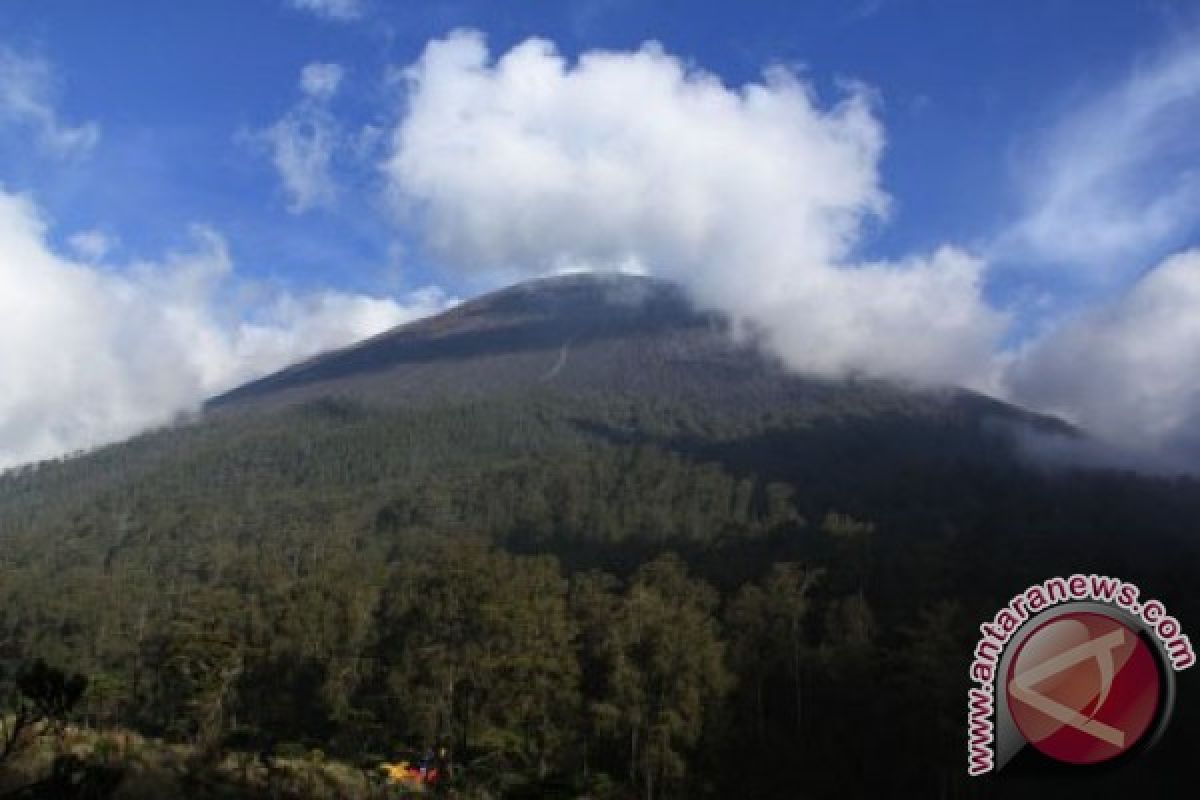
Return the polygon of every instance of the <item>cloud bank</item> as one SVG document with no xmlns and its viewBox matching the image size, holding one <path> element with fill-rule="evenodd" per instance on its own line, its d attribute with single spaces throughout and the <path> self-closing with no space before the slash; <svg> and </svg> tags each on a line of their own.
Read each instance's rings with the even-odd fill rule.
<svg viewBox="0 0 1200 800">
<path fill-rule="evenodd" d="M 237 300 L 244 286 L 236 277 L 226 245 L 215 232 L 198 228 L 189 251 L 171 254 L 158 263 L 134 263 L 119 269 L 97 267 L 55 252 L 47 243 L 47 225 L 30 198 L 0 190 L 0 369 L 6 389 L 0 395 L 0 467 L 50 457 L 119 439 L 171 419 L 177 412 L 192 408 L 213 394 L 317 352 L 340 346 L 442 308 L 448 300 L 434 289 L 418 292 L 400 301 L 341 293 L 276 294 L 260 304 Z"/>
<path fill-rule="evenodd" d="M 1141 278 L 1125 296 L 1069 321 L 1045 337 L 1029 344 L 1014 358 L 1007 376 L 1010 394 L 1028 404 L 1073 418 L 1089 429 L 1101 432 L 1131 452 L 1164 453 L 1182 463 L 1200 454 L 1200 249 L 1171 257 Z"/>
<path fill-rule="evenodd" d="M 822 106 L 812 87 L 787 68 L 770 68 L 761 81 L 735 89 L 649 44 L 634 52 L 590 52 L 571 65 L 546 40 L 528 40 L 493 61 L 480 34 L 461 31 L 429 44 L 420 60 L 407 71 L 409 111 L 394 133 L 393 151 L 385 167 L 397 206 L 442 262 L 463 270 L 513 276 L 581 266 L 603 269 L 639 267 L 685 284 L 701 306 L 721 309 L 765 334 L 771 346 L 795 368 L 831 374 L 863 372 L 918 381 L 982 384 L 988 379 L 986 361 L 1004 327 L 1004 317 L 981 299 L 982 263 L 952 248 L 894 263 L 859 263 L 853 254 L 865 223 L 886 213 L 888 198 L 879 186 L 878 165 L 885 141 L 867 89 L 846 85 L 836 101 Z"/>
<path fill-rule="evenodd" d="M 1199 470 L 1200 455 L 1200 250 L 1179 248 L 1194 245 L 1200 230 L 1200 91 L 1200 50 L 1194 36 L 1178 41 L 1136 65 L 1127 76 L 1066 112 L 1033 150 L 1033 159 L 1024 163 L 1026 203 L 1023 216 L 1001 236 L 993 255 L 1005 261 L 1022 260 L 1041 265 L 1052 285 L 1066 277 L 1065 287 L 1093 298 L 1091 306 L 1058 321 L 1051 329 L 1004 356 L 1004 392 L 1019 403 L 1063 415 L 1118 446 L 1122 463 Z"/>
</svg>

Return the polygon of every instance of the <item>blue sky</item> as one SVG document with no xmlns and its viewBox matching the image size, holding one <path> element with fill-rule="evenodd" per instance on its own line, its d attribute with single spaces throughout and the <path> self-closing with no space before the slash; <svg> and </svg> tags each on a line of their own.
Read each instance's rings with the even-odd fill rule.
<svg viewBox="0 0 1200 800">
<path fill-rule="evenodd" d="M 1196 366 L 1146 357 L 1129 342 L 1167 341 L 1164 349 L 1190 348 L 1190 327 L 1143 330 L 1152 272 L 1200 241 L 1200 147 L 1192 134 L 1200 120 L 1200 9 L 1187 3 L 1047 0 L 1036 2 L 631 2 L 388 2 L 384 0 L 209 0 L 203 3 L 0 0 L 0 188 L 25 199 L 56 270 L 91 269 L 121 298 L 125 280 L 145 292 L 147 273 L 211 273 L 200 308 L 180 304 L 215 325 L 222 367 L 206 362 L 188 374 L 189 392 L 171 393 L 135 414 L 117 404 L 107 423 L 42 417 L 14 404 L 6 412 L 22 426 L 54 429 L 37 443 L 12 444 L 10 461 L 110 439 L 195 403 L 198 395 L 488 286 L 562 265 L 608 267 L 620 259 L 689 284 L 700 303 L 728 294 L 713 264 L 663 265 L 661 259 L 688 262 L 695 219 L 664 216 L 663 229 L 642 229 L 656 209 L 599 223 L 621 247 L 610 251 L 570 232 L 549 233 L 546 246 L 463 224 L 486 193 L 445 166 L 421 167 L 449 151 L 419 148 L 403 135 L 439 124 L 437 81 L 467 81 L 471 69 L 435 71 L 427 47 L 442 40 L 468 57 L 475 40 L 447 38 L 455 31 L 476 31 L 492 93 L 507 90 L 499 60 L 536 36 L 554 47 L 525 59 L 534 81 L 561 55 L 562 96 L 532 110 L 528 125 L 546 125 L 555 158 L 582 148 L 564 111 L 611 73 L 580 67 L 580 55 L 609 50 L 634 63 L 648 41 L 658 42 L 667 59 L 643 63 L 648 76 L 682 69 L 676 92 L 643 107 L 629 84 L 631 124 L 652 120 L 677 99 L 687 138 L 706 122 L 686 100 L 706 79 L 722 85 L 711 101 L 745 102 L 714 130 L 745 132 L 746 147 L 764 146 L 814 125 L 813 140 L 777 151 L 786 166 L 846 158 L 838 176 L 796 171 L 797 181 L 831 182 L 829 191 L 724 209 L 725 218 L 753 212 L 759 222 L 714 225 L 710 239 L 767 261 L 761 218 L 837 217 L 793 246 L 825 268 L 823 296 L 942 294 L 961 307 L 959 328 L 910 303 L 848 301 L 839 319 L 885 339 L 903 329 L 919 344 L 877 359 L 878 340 L 818 326 L 779 333 L 777 347 L 788 360 L 797 340 L 826 342 L 830 359 L 792 358 L 798 370 L 878 372 L 886 377 L 967 384 L 1103 428 L 1119 429 L 1147 401 L 1137 392 L 1119 408 L 1089 406 L 1097 375 L 1159 383 L 1173 425 L 1153 437 L 1174 436 L 1195 418 L 1200 383 L 1163 378 Z M 529 206 L 511 224 L 532 218 L 553 229 L 547 205 L 597 209 L 595 197 L 545 190 L 545 182 L 512 189 Z M 1075 349 L 1132 325 L 1118 352 L 1092 364 L 1091 377 L 1065 381 L 1056 362 L 1094 358 Z M 788 316 L 812 302 L 791 278 L 799 268 L 782 257 L 761 285 L 790 287 Z M 799 115 L 775 129 L 746 99 L 756 85 Z M 769 325 L 785 314 L 759 297 L 746 297 L 722 309 Z M 480 138 L 526 106 L 516 94 L 474 118 Z M 877 284 L 845 283 L 833 268 L 880 264 Z M 474 169 L 499 168 L 479 146 L 447 156 Z M 671 180 L 704 174 L 698 188 L 729 178 L 680 161 Z M 362 314 L 340 327 L 326 318 L 348 303 Z M 295 338 L 307 312 L 328 335 Z M 125 334 L 113 334 L 113 362 L 128 361 Z M 763 76 L 781 66 L 799 94 Z M 25 350 L 7 358 L 28 366 L 43 355 Z M 621 146 L 654 148 L 654 141 L 634 137 Z M 975 342 L 955 352 L 946 352 L 946 340 Z M 423 96 L 426 117 L 412 111 Z"/>
<path fill-rule="evenodd" d="M 360 19 L 340 22 L 288 7 L 283 0 L 215 0 L 203 3 L 121 2 L 119 9 L 75 0 L 4 0 L 0 7 L 4 43 L 53 64 L 64 119 L 98 121 L 104 133 L 90 158 L 66 165 L 21 157 L 27 146 L 18 134 L 4 137 L 0 177 L 7 186 L 34 191 L 61 231 L 97 227 L 115 232 L 128 253 L 149 258 L 177 241 L 192 222 L 210 223 L 227 237 L 244 271 L 300 285 L 335 283 L 362 291 L 393 288 L 391 245 L 405 234 L 371 212 L 376 177 L 363 164 L 337 211 L 291 215 L 266 159 L 238 135 L 270 124 L 296 102 L 298 73 L 309 62 L 344 64 L 348 74 L 334 111 L 351 126 L 392 122 L 400 104 L 388 70 L 415 62 L 428 40 L 461 26 L 482 30 L 497 53 L 533 35 L 550 38 L 568 58 L 588 49 L 634 49 L 647 39 L 735 85 L 758 79 L 765 65 L 798 64 L 820 92 L 832 94 L 841 79 L 861 80 L 878 91 L 888 143 L 881 167 L 883 184 L 895 200 L 893 214 L 862 243 L 869 255 L 891 257 L 949 240 L 969 243 L 995 235 L 1020 209 L 1021 175 L 1013 160 L 1078 99 L 1103 90 L 1192 26 L 1185 4 L 1162 2 L 876 2 L 642 3 L 614 0 L 579 2 L 366 2 Z M 405 263 L 415 284 L 454 276 L 426 275 L 427 263 Z"/>
</svg>

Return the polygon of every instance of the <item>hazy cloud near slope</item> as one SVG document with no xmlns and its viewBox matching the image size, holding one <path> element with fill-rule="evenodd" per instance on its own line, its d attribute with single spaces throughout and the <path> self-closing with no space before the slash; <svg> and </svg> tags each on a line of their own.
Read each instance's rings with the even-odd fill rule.
<svg viewBox="0 0 1200 800">
<path fill-rule="evenodd" d="M 1194 242 L 1200 230 L 1200 64 L 1200 40 L 1192 35 L 1139 62 L 1125 77 L 1064 113 L 1024 163 L 1025 212 L 994 244 L 992 255 L 1003 260 L 1030 260 L 1048 271 L 1051 288 L 1066 275 L 1067 287 L 1089 287 L 1097 298 L 1091 308 L 1057 321 L 1049 331 L 1002 358 L 1005 391 L 1016 402 L 1061 414 L 1118 445 L 1121 464 L 1200 468 L 1200 251 L 1192 249 L 1163 256 Z M 1085 461 L 1115 457 L 1108 452 L 1081 455 Z"/>
<path fill-rule="evenodd" d="M 260 303 L 236 302 L 240 287 L 223 240 L 212 231 L 197 229 L 193 248 L 153 264 L 133 264 L 121 269 L 95 267 L 56 253 L 47 245 L 45 225 L 31 199 L 0 190 L 0 369 L 6 389 L 0 395 L 0 468 L 119 439 L 166 420 L 217 392 L 314 353 L 348 343 L 442 308 L 448 300 L 434 289 L 416 293 L 402 301 L 325 291 L 308 295 L 277 294 Z"/>
<path fill-rule="evenodd" d="M 1022 402 L 1069 416 L 1091 430 L 1101 431 L 1118 444 L 1133 451 L 1158 451 L 1182 457 L 1200 456 L 1200 249 L 1171 257 L 1141 278 L 1126 295 L 1106 306 L 1092 310 L 1029 345 L 1015 357 L 1007 375 L 1010 394 Z"/>
<path fill-rule="evenodd" d="M 764 331 L 770 345 L 795 367 L 830 374 L 861 371 L 918 381 L 984 385 L 990 378 L 988 357 L 1004 327 L 1004 316 L 982 302 L 982 263 L 952 248 L 897 263 L 855 264 L 853 253 L 865 220 L 885 214 L 889 200 L 879 186 L 878 165 L 885 140 L 867 89 L 848 85 L 836 102 L 823 106 L 800 76 L 784 68 L 769 69 L 761 82 L 733 89 L 650 44 L 634 52 L 590 52 L 571 65 L 546 41 L 530 39 L 493 61 L 480 34 L 459 32 L 429 44 L 420 60 L 407 71 L 409 110 L 396 130 L 386 169 L 397 206 L 441 260 L 460 269 L 507 274 L 540 274 L 565 267 L 642 268 L 683 283 L 701 305 L 720 309 Z"/>
</svg>

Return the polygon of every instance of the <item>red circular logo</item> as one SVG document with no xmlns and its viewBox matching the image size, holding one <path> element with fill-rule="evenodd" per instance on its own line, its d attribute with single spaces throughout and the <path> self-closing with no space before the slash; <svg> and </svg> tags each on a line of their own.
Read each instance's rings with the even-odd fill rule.
<svg viewBox="0 0 1200 800">
<path fill-rule="evenodd" d="M 1097 612 L 1072 612 L 1057 617 L 1036 628 L 1017 650 L 1008 670 L 1006 689 L 1011 716 L 1024 738 L 1042 753 L 1054 759 L 1073 764 L 1091 764 L 1109 760 L 1135 747 L 1156 720 L 1161 692 L 1161 681 L 1154 654 L 1138 634 L 1115 618 Z"/>
</svg>

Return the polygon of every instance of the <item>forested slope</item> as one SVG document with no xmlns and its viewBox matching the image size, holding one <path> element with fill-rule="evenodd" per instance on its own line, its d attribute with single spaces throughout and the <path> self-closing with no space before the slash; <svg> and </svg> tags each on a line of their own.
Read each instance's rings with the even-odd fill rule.
<svg viewBox="0 0 1200 800">
<path fill-rule="evenodd" d="M 923 392 L 864 381 L 829 382 L 794 377 L 732 338 L 721 320 L 691 312 L 669 286 L 573 279 L 512 290 L 273 376 L 219 399 L 199 418 L 79 457 L 12 471 L 0 478 L 0 662 L 7 674 L 35 656 L 90 676 L 85 720 L 188 743 L 201 752 L 303 745 L 349 761 L 371 761 L 444 741 L 453 747 L 468 793 L 669 797 L 727 796 L 963 796 L 991 790 L 965 780 L 964 727 L 967 664 L 978 626 L 1016 591 L 1053 574 L 1094 570 L 1138 581 L 1185 621 L 1198 620 L 1200 486 L 1193 480 L 1045 468 L 1029 462 L 1016 444 L 1021 429 L 1077 435 L 1065 425 L 965 392 Z M 1193 688 L 1183 676 L 1179 714 L 1159 754 L 1096 786 L 1114 793 L 1135 779 L 1170 786 L 1187 773 L 1181 754 L 1200 734 Z"/>
</svg>

